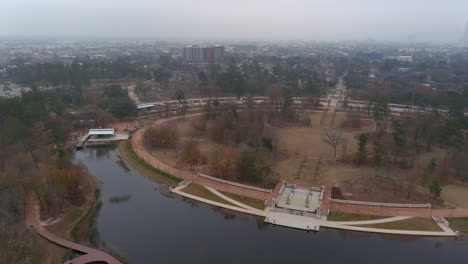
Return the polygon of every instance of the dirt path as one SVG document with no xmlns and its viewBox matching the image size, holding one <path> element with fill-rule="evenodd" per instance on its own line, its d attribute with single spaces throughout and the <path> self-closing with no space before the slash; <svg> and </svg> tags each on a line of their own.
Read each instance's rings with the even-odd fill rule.
<svg viewBox="0 0 468 264">
<path fill-rule="evenodd" d="M 84 255 L 69 261 L 64 262 L 64 264 L 76 264 L 100 262 L 104 262 L 110 264 L 121 264 L 121 262 L 107 253 L 91 248 L 69 241 L 58 236 L 47 230 L 47 229 L 40 225 L 39 216 L 39 209 L 36 201 L 32 195 L 30 195 L 27 200 L 26 209 L 26 222 L 28 227 L 33 229 L 41 236 L 49 241 L 65 248 L 71 249 L 77 252 L 84 253 Z"/>
<path fill-rule="evenodd" d="M 127 86 L 127 88 L 128 94 L 131 100 L 132 99 L 135 103 L 135 104 L 139 105 L 137 104 L 142 104 L 142 102 L 138 96 L 137 95 L 135 91 L 136 85 L 131 85 Z"/>
</svg>

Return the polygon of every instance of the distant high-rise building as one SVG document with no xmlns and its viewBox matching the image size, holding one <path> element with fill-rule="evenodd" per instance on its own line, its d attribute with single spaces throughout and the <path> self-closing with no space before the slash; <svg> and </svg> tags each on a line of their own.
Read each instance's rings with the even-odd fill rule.
<svg viewBox="0 0 468 264">
<path fill-rule="evenodd" d="M 184 47 L 184 60 L 188 61 L 197 62 L 202 62 L 204 57 L 204 50 L 202 47 L 194 46 L 186 46 L 188 47 Z"/>
<path fill-rule="evenodd" d="M 224 47 L 219 45 L 215 45 L 217 46 L 206 47 L 190 46 L 184 47 L 184 60 L 189 62 L 206 63 L 217 63 L 222 62 L 222 61 L 224 57 Z"/>
</svg>

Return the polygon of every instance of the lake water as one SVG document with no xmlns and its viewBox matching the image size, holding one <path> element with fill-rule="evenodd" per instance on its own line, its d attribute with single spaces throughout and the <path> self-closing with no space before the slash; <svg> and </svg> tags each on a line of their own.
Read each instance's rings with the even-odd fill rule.
<svg viewBox="0 0 468 264">
<path fill-rule="evenodd" d="M 120 161 L 118 149 L 85 149 L 75 153 L 75 161 L 81 163 L 93 175 L 103 183 L 100 199 L 103 205 L 96 220 L 101 241 L 120 253 L 130 263 L 198 263 L 202 264 L 219 263 L 345 263 L 353 264 L 370 263 L 468 263 L 468 241 L 458 240 L 450 238 L 431 238 L 399 237 L 321 229 L 319 233 L 308 233 L 304 231 L 266 225 L 255 217 L 227 212 L 217 208 L 189 200 L 173 194 L 169 194 L 167 187 L 156 182 L 131 169 L 126 168 Z M 108 201 L 116 197 L 125 197 L 122 202 Z"/>
</svg>

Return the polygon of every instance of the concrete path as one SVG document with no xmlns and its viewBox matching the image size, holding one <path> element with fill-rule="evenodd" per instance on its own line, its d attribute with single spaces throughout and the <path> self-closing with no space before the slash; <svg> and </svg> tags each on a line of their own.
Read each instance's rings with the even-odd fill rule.
<svg viewBox="0 0 468 264">
<path fill-rule="evenodd" d="M 84 253 L 85 255 L 79 257 L 68 261 L 64 262 L 64 264 L 80 264 L 100 262 L 104 262 L 110 264 L 122 264 L 117 259 L 106 253 L 98 250 L 81 245 L 62 238 L 56 235 L 49 231 L 45 228 L 40 225 L 39 216 L 39 208 L 35 200 L 31 197 L 29 197 L 26 206 L 26 220 L 27 226 L 33 229 L 41 236 L 49 241 L 54 243 L 65 248 L 71 249 L 76 252 Z"/>
<path fill-rule="evenodd" d="M 226 204 L 217 202 L 197 196 L 190 194 L 186 193 L 181 190 L 187 186 L 178 186 L 178 187 L 171 189 L 171 192 L 175 193 L 184 197 L 185 197 L 198 201 L 208 204 L 227 209 L 252 215 L 264 217 L 266 216 L 265 212 L 260 210 L 249 210 L 241 207 L 233 206 Z"/>
<path fill-rule="evenodd" d="M 413 217 L 400 216 L 396 216 L 398 217 L 392 217 L 380 219 L 371 220 L 359 221 L 328 221 L 328 222 L 333 224 L 350 225 L 365 225 L 378 224 L 392 222 L 399 221 L 411 218 Z"/>
<path fill-rule="evenodd" d="M 458 235 L 457 233 L 452 230 L 442 231 L 424 231 L 402 230 L 384 229 L 352 226 L 346 225 L 336 224 L 336 222 L 327 222 L 329 221 L 321 223 L 321 226 L 330 228 L 348 230 L 362 232 L 378 233 L 385 234 L 409 235 L 420 236 L 426 236 L 449 237 L 454 237 Z"/>
<path fill-rule="evenodd" d="M 205 185 L 205 188 L 209 190 L 211 192 L 224 200 L 225 200 L 235 205 L 243 208 L 248 210 L 255 211 L 259 211 L 263 212 L 263 211 L 256 208 L 251 207 L 233 199 L 225 195 L 210 187 L 206 187 Z"/>
<path fill-rule="evenodd" d="M 324 192 L 324 196 L 321 207 L 323 211 L 337 212 L 357 214 L 362 214 L 384 216 L 390 216 L 388 217 L 397 216 L 420 217 L 430 217 L 434 216 L 447 217 L 468 217 L 468 209 L 464 208 L 444 209 L 420 208 L 409 208 L 387 207 L 365 205 L 334 203 L 331 200 L 331 189 L 327 187 Z"/>
<path fill-rule="evenodd" d="M 262 211 L 248 206 L 226 196 L 210 187 L 206 188 L 221 198 L 238 206 L 233 206 L 217 202 L 193 195 L 180 191 L 191 183 L 184 182 L 170 191 L 185 197 L 216 206 L 235 211 L 249 214 L 264 217 L 266 223 L 309 231 L 318 231 L 322 227 L 363 232 L 403 235 L 428 236 L 434 236 L 451 237 L 459 235 L 448 227 L 440 223 L 436 223 L 441 227 L 442 231 L 423 231 L 401 230 L 385 229 L 362 227 L 357 225 L 364 225 L 384 223 L 404 220 L 412 217 L 403 217 L 403 216 L 372 220 L 362 221 L 327 221 L 325 217 L 315 217 L 307 215 L 299 215 L 291 213 L 276 211 L 269 207 Z"/>
</svg>

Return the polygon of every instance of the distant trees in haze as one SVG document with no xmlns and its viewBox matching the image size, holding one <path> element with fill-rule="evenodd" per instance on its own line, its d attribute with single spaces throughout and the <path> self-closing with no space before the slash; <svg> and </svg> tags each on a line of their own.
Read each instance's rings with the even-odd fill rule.
<svg viewBox="0 0 468 264">
<path fill-rule="evenodd" d="M 135 117 L 137 113 L 137 108 L 134 102 L 129 98 L 127 90 L 122 88 L 120 85 L 111 85 L 103 88 L 103 98 L 101 98 L 98 104 L 103 110 L 109 111 L 112 115 L 121 120 L 125 118 L 131 117 Z"/>
</svg>

